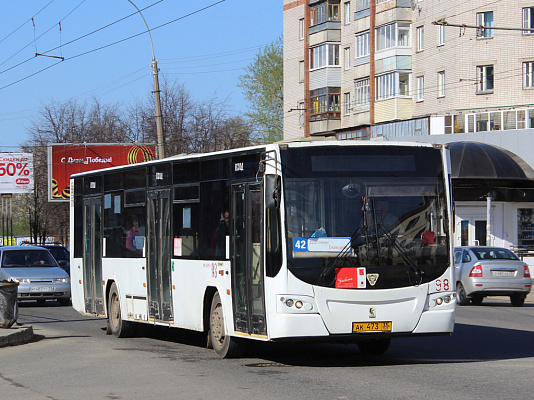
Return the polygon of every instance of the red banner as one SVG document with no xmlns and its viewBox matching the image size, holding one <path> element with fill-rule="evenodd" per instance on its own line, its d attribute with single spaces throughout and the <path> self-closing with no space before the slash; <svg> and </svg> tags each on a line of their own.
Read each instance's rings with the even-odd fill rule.
<svg viewBox="0 0 534 400">
<path fill-rule="evenodd" d="M 155 145 L 108 144 L 51 144 L 48 146 L 49 184 L 49 201 L 67 201 L 70 197 L 70 176 L 73 174 L 106 168 L 118 166 L 138 163 L 155 159 Z"/>
</svg>

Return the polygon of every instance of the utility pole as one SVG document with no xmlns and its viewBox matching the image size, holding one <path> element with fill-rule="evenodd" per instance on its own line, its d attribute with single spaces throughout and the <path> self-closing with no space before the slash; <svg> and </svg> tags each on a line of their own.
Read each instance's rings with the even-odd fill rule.
<svg viewBox="0 0 534 400">
<path fill-rule="evenodd" d="M 164 148 L 163 128 L 160 95 L 158 72 L 157 62 L 155 56 L 152 38 L 148 25 L 143 15 L 137 6 L 130 0 L 128 0 L 136 9 L 145 23 L 150 40 L 151 44 L 152 52 L 152 70 L 154 89 L 156 120 L 157 146 L 157 156 L 159 160 L 165 157 Z"/>
</svg>

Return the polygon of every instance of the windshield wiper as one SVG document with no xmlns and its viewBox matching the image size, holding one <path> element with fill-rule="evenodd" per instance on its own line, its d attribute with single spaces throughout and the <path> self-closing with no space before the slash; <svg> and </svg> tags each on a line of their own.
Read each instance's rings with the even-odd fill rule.
<svg viewBox="0 0 534 400">
<path fill-rule="evenodd" d="M 407 252 L 398 242 L 395 236 L 389 231 L 383 233 L 383 237 L 384 236 L 392 243 L 394 248 L 397 250 L 401 257 L 404 261 L 411 269 L 414 273 L 417 278 L 418 276 L 418 282 L 412 284 L 411 277 L 408 270 L 408 277 L 412 285 L 417 286 L 421 284 L 423 279 L 424 272 L 414 260 L 410 256 Z"/>
<path fill-rule="evenodd" d="M 353 250 L 353 244 L 366 230 L 366 226 L 361 226 L 352 234 L 349 241 L 331 261 L 327 267 L 323 271 L 319 276 L 320 282 L 325 283 L 328 278 L 326 277 L 337 267 L 340 260 L 346 260 L 348 255 L 352 254 Z M 333 279 L 335 282 L 335 274 Z"/>
</svg>

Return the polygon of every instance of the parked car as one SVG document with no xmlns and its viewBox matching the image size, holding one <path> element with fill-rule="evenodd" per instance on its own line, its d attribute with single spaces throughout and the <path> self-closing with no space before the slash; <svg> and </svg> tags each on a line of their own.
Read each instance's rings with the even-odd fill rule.
<svg viewBox="0 0 534 400">
<path fill-rule="evenodd" d="M 37 300 L 38 303 L 43 304 L 47 300 L 57 300 L 60 305 L 69 305 L 71 296 L 70 278 L 66 271 L 61 268 L 48 250 L 41 247 L 31 246 L 5 246 L 0 248 L 0 281 L 6 281 L 15 280 L 19 282 L 18 291 L 18 300 Z"/>
<path fill-rule="evenodd" d="M 70 254 L 67 248 L 63 246 L 57 245 L 41 245 L 40 247 L 46 248 L 50 252 L 57 262 L 60 267 L 63 268 L 70 276 Z"/>
<path fill-rule="evenodd" d="M 470 302 L 475 305 L 480 305 L 486 296 L 509 296 L 513 306 L 519 307 L 523 305 L 526 297 L 530 291 L 532 282 L 529 268 L 527 264 L 519 259 L 511 250 L 505 248 L 480 246 L 476 247 L 469 247 L 458 247 L 454 249 L 457 287 L 457 296 L 459 305 L 466 305 Z"/>
</svg>

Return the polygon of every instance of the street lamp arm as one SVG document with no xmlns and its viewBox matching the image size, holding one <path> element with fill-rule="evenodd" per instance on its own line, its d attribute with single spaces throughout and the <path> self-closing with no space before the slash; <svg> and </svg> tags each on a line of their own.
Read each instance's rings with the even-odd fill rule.
<svg viewBox="0 0 534 400">
<path fill-rule="evenodd" d="M 148 32 L 151 45 L 152 53 L 152 60 L 155 61 L 155 56 L 153 43 L 151 33 L 148 25 L 143 15 L 138 7 L 130 0 L 128 0 L 136 9 L 137 11 L 140 15 L 147 29 L 147 33 Z"/>
<path fill-rule="evenodd" d="M 148 32 L 150 40 L 152 52 L 152 67 L 153 83 L 154 87 L 156 127 L 157 141 L 157 153 L 158 159 L 165 158 L 164 149 L 163 126 L 162 119 L 162 115 L 159 84 L 157 62 L 155 56 L 153 43 L 151 33 L 147 23 L 143 15 L 138 7 L 130 0 L 128 0 L 136 9 L 142 18 L 144 22 Z"/>
</svg>

